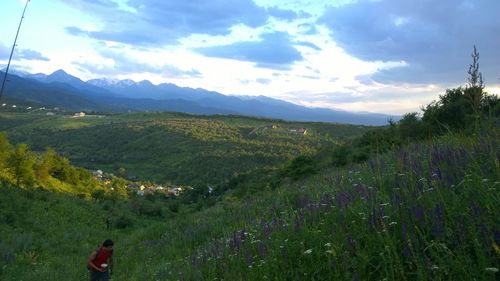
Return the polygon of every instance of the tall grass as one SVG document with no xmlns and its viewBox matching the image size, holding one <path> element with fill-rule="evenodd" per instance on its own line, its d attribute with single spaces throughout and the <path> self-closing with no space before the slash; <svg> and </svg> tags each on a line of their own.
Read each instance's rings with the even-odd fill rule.
<svg viewBox="0 0 500 281">
<path fill-rule="evenodd" d="M 229 193 L 215 206 L 195 212 L 182 205 L 180 212 L 161 219 L 144 219 L 133 213 L 128 214 L 137 222 L 135 226 L 123 229 L 105 229 L 104 218 L 107 210 L 104 206 L 76 198 L 58 197 L 52 194 L 40 193 L 21 204 L 36 203 L 28 208 L 33 214 L 33 219 L 14 224 L 0 227 L 2 260 L 0 275 L 2 280 L 86 280 L 85 264 L 87 256 L 101 240 L 109 237 L 115 240 L 116 280 L 498 280 L 500 256 L 500 218 L 499 214 L 500 190 L 500 166 L 499 133 L 497 129 L 475 136 L 451 136 L 424 143 L 411 145 L 390 153 L 372 158 L 365 163 L 342 169 L 329 168 L 299 182 L 291 181 L 274 190 L 268 189 L 242 199 Z M 117 212 L 124 209 L 123 202 L 111 209 Z"/>
<path fill-rule="evenodd" d="M 500 198 L 499 165 L 500 155 L 497 132 L 472 138 L 454 137 L 427 144 L 416 144 L 343 171 L 328 170 L 297 185 L 291 184 L 278 192 L 273 203 L 259 205 L 261 213 L 249 219 L 243 227 L 227 232 L 225 236 L 192 251 L 175 265 L 182 268 L 178 273 L 160 274 L 158 280 L 279 280 L 497 280 L 500 251 L 500 219 L 498 215 Z"/>
</svg>

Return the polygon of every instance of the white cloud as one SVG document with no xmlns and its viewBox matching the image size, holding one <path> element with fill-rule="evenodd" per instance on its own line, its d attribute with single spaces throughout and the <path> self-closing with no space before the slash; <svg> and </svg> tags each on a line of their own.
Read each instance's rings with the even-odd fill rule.
<svg viewBox="0 0 500 281">
<path fill-rule="evenodd" d="M 48 73 L 61 68 L 84 79 L 99 78 L 105 75 L 109 78 L 140 80 L 147 79 L 157 84 L 167 82 L 174 83 L 184 87 L 203 88 L 227 94 L 252 95 L 267 95 L 310 106 L 328 107 L 348 110 L 399 113 L 414 110 L 436 98 L 447 88 L 460 86 L 447 81 L 448 72 L 429 71 L 436 77 L 435 81 L 422 82 L 409 79 L 407 73 L 412 69 L 423 67 L 418 60 L 399 56 L 353 57 L 350 49 L 336 40 L 335 24 L 324 25 L 318 24 L 317 20 L 324 12 L 354 1 L 308 0 L 285 1 L 281 0 L 256 0 L 257 7 L 245 0 L 239 1 L 260 14 L 273 7 L 311 14 L 311 17 L 295 17 L 288 12 L 272 10 L 277 16 L 263 20 L 262 14 L 256 18 L 235 6 L 239 16 L 221 15 L 224 21 L 220 26 L 213 15 L 207 15 L 203 9 L 190 10 L 189 23 L 180 30 L 172 22 L 164 23 L 169 28 L 154 29 L 168 19 L 160 16 L 166 13 L 177 17 L 186 11 L 157 11 L 151 8 L 156 1 L 99 0 L 69 0 L 65 1 L 49 1 L 44 6 L 34 1 L 22 31 L 20 43 L 23 48 L 37 51 L 51 61 L 29 61 L 16 60 L 16 64 L 33 71 Z M 293 61 L 289 68 L 271 69 L 257 67 L 255 62 L 238 60 L 235 54 L 232 59 L 207 57 L 195 52 L 196 48 L 232 45 L 242 42 L 257 42 L 265 39 L 262 34 L 287 33 L 286 47 L 297 49 L 302 59 Z M 406 28 L 416 25 L 411 13 L 395 10 L 376 28 L 395 30 L 406 36 L 413 36 Z M 14 30 L 19 18 L 0 11 L 0 25 Z M 85 36 L 70 36 L 65 28 L 74 25 L 75 34 L 102 35 L 100 40 L 91 39 Z M 466 80 L 466 69 L 469 58 L 469 48 L 464 53 L 463 69 L 454 67 Z M 491 93 L 500 93 L 499 80 L 491 81 L 490 77 L 486 82 Z M 468 11 L 479 6 L 470 0 L 457 8 Z M 196 20 L 210 17 L 212 26 L 202 26 Z M 151 44 L 133 44 L 134 40 L 139 40 L 144 34 Z M 118 38 L 106 36 L 112 33 L 114 27 L 120 27 Z M 148 22 L 141 13 L 154 16 Z M 135 18 L 143 22 L 138 25 L 131 24 Z M 218 0 L 217 7 L 224 7 L 224 1 Z M 449 53 L 455 55 L 462 53 L 454 49 Z M 342 22 L 360 23 L 341 18 Z M 492 47 L 485 46 L 489 51 L 484 54 L 492 53 Z M 170 41 L 164 35 L 174 34 Z M 11 44 L 0 39 L 0 45 Z M 496 26 L 495 22 L 490 22 L 490 29 Z M 159 8 L 168 6 L 165 1 Z M 128 38 L 128 43 L 118 41 Z M 21 5 L 15 1 L 16 9 Z M 130 31 L 133 26 L 141 27 Z M 481 54 L 483 46 L 478 46 Z M 378 1 L 375 6 L 384 4 Z M 358 30 L 357 34 L 365 34 Z"/>
</svg>

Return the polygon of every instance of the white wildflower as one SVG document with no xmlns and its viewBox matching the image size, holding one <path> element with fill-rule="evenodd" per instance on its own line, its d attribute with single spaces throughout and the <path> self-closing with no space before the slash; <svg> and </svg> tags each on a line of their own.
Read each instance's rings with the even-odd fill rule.
<svg viewBox="0 0 500 281">
<path fill-rule="evenodd" d="M 495 267 L 489 267 L 484 269 L 486 270 L 484 271 L 487 271 L 495 273 L 499 272 L 499 269 Z"/>
<path fill-rule="evenodd" d="M 327 243 L 323 246 L 327 247 L 331 247 L 331 243 Z"/>
<path fill-rule="evenodd" d="M 311 254 L 312 253 L 312 249 L 309 249 L 305 251 L 304 254 Z"/>
</svg>

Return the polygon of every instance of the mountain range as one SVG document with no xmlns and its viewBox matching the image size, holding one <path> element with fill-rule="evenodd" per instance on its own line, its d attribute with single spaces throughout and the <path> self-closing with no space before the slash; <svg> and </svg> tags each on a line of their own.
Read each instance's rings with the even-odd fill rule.
<svg viewBox="0 0 500 281">
<path fill-rule="evenodd" d="M 156 85 L 146 80 L 138 82 L 130 80 L 93 79 L 88 81 L 84 81 L 67 73 L 63 70 L 59 70 L 49 75 L 41 74 L 32 74 L 15 70 L 10 72 L 4 94 L 7 101 L 28 103 L 46 106 L 55 106 L 75 110 L 104 111 L 170 111 L 197 114 L 229 114 L 271 118 L 295 121 L 333 122 L 340 123 L 372 125 L 385 125 L 390 117 L 384 114 L 357 112 L 351 112 L 321 108 L 310 108 L 284 101 L 263 96 L 228 96 L 220 93 L 199 88 L 196 89 L 178 86 L 174 84 L 166 83 Z M 2 78 L 5 72 L 0 72 Z"/>
</svg>

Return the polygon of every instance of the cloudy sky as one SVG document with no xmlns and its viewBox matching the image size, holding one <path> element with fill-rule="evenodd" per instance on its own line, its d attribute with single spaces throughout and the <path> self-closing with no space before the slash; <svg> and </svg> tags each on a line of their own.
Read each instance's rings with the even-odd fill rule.
<svg viewBox="0 0 500 281">
<path fill-rule="evenodd" d="M 447 88 L 465 85 L 472 47 L 476 43 L 480 56 L 480 67 L 490 93 L 500 94 L 500 0 L 221 0 L 32 0 L 29 5 L 13 59 L 13 67 L 24 71 L 48 73 L 61 69 L 84 80 L 105 77 L 112 79 L 150 80 L 154 83 L 174 83 L 180 86 L 203 88 L 231 95 L 265 95 L 308 106 L 398 114 L 417 110 L 437 97 Z M 0 65 L 6 65 L 25 0 L 0 0 Z"/>
</svg>

